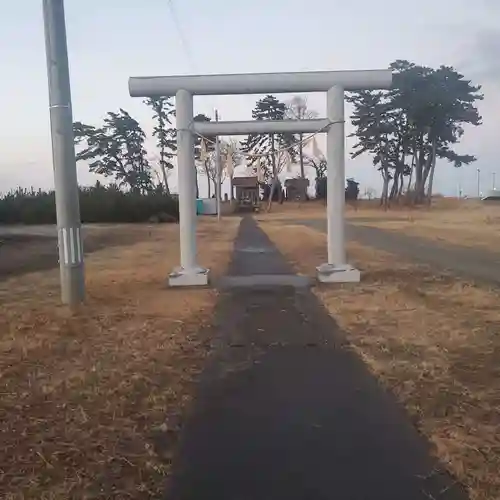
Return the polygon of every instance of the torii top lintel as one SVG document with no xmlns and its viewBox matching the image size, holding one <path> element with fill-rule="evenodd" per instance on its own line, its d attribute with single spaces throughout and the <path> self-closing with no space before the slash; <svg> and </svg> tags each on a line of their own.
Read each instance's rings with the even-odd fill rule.
<svg viewBox="0 0 500 500">
<path fill-rule="evenodd" d="M 348 91 L 379 89 L 389 89 L 392 84 L 392 72 L 388 69 L 371 70 L 297 72 L 232 74 L 159 76 L 154 77 L 129 77 L 129 92 L 131 97 L 164 97 L 173 96 L 180 90 L 185 90 L 194 95 L 217 95 L 295 93 L 316 92 L 327 92 L 331 87 L 339 86 Z"/>
</svg>

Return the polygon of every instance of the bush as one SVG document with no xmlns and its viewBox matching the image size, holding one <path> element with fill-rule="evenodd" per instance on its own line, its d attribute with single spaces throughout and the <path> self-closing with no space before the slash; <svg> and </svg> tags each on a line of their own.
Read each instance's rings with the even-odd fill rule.
<svg viewBox="0 0 500 500">
<path fill-rule="evenodd" d="M 88 188 L 80 188 L 79 193 L 81 219 L 83 223 L 133 223 L 146 222 L 156 218 L 160 221 L 178 221 L 179 215 L 178 200 L 167 196 L 160 190 L 155 191 L 144 194 L 120 191 L 116 186 L 106 187 L 96 183 L 96 186 Z M 0 224 L 56 224 L 56 218 L 55 195 L 54 191 L 29 190 L 19 188 L 1 197 L 0 198 Z"/>
</svg>

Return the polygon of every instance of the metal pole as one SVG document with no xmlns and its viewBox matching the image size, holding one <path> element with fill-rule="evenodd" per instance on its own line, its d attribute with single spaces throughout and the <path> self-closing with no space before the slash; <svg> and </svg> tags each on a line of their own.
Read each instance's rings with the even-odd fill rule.
<svg viewBox="0 0 500 500">
<path fill-rule="evenodd" d="M 63 303 L 73 306 L 83 302 L 85 294 L 83 248 L 82 244 L 78 186 L 73 133 L 73 123 L 64 9 L 64 0 L 43 0 L 43 8 L 49 96 L 49 105 L 56 204 L 61 288 L 61 297 Z"/>
<path fill-rule="evenodd" d="M 477 172 L 477 195 L 479 199 L 480 197 L 480 170 L 478 167 Z"/>
<path fill-rule="evenodd" d="M 220 220 L 221 216 L 221 161 L 220 142 L 218 134 L 216 137 L 215 153 L 216 161 L 216 201 L 217 219 Z M 215 110 L 215 119 L 217 123 L 219 119 L 218 112 L 219 111 Z"/>
<path fill-rule="evenodd" d="M 176 95 L 177 150 L 179 205 L 180 240 L 180 247 L 181 269 L 191 271 L 197 267 L 196 262 L 196 175 L 194 153 L 194 138 L 190 128 L 193 118 L 193 95 L 185 90 L 179 90 Z"/>
<path fill-rule="evenodd" d="M 327 92 L 327 117 L 332 122 L 327 133 L 327 217 L 328 265 L 341 266 L 346 263 L 344 218 L 345 202 L 345 142 L 344 109 L 344 89 L 339 86 L 334 86 Z"/>
</svg>

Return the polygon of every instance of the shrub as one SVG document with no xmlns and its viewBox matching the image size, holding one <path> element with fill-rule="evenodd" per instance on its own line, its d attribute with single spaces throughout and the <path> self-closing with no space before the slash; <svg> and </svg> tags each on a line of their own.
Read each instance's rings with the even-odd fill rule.
<svg viewBox="0 0 500 500">
<path fill-rule="evenodd" d="M 178 200 L 172 197 L 167 196 L 160 190 L 149 192 L 145 194 L 134 192 L 125 192 L 112 185 L 106 187 L 99 184 L 93 187 L 79 189 L 81 219 L 83 223 L 133 223 L 146 222 L 156 217 L 161 221 L 178 221 L 179 217 Z M 0 197 L 0 224 L 56 224 L 56 218 L 55 195 L 54 191 L 30 190 L 19 188 Z"/>
</svg>

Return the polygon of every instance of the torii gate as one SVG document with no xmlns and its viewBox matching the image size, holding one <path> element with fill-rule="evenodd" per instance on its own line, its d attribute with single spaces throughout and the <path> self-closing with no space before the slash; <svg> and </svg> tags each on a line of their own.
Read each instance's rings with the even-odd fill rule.
<svg viewBox="0 0 500 500">
<path fill-rule="evenodd" d="M 151 77 L 133 77 L 129 79 L 129 92 L 132 97 L 176 97 L 177 152 L 180 228 L 180 266 L 169 275 L 169 285 L 174 286 L 208 285 L 209 271 L 198 265 L 196 247 L 196 176 L 194 150 L 194 134 L 206 136 L 293 133 L 306 133 L 327 132 L 327 224 L 328 262 L 317 267 L 317 279 L 322 282 L 360 282 L 360 272 L 346 262 L 344 213 L 345 207 L 345 133 L 344 90 L 350 91 L 391 88 L 392 74 L 389 69 L 360 71 L 331 71 L 288 73 L 269 73 Z M 300 120 L 259 121 L 193 122 L 193 95 L 277 94 L 282 93 L 303 93 L 308 92 L 327 92 L 327 117 L 322 119 Z"/>
</svg>

